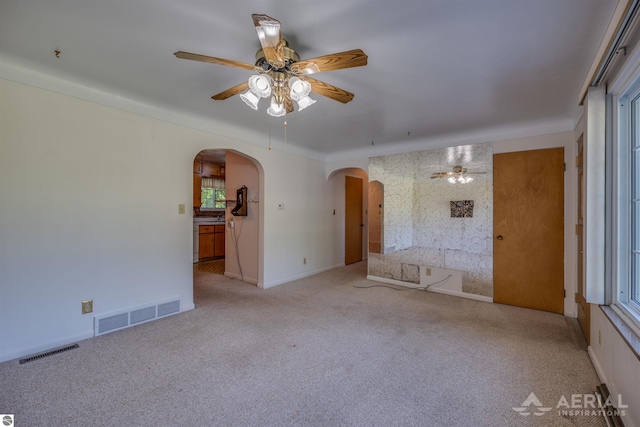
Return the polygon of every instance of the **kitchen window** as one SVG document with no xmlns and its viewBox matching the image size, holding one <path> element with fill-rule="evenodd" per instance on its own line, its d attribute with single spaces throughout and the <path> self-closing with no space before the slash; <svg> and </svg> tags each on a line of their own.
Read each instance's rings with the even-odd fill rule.
<svg viewBox="0 0 640 427">
<path fill-rule="evenodd" d="M 223 179 L 211 178 L 202 178 L 201 191 L 201 209 L 226 209 L 226 199 L 225 182 Z"/>
</svg>

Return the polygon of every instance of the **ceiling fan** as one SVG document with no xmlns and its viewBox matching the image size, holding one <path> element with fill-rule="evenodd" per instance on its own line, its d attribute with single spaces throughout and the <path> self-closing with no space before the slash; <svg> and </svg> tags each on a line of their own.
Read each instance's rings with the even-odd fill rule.
<svg viewBox="0 0 640 427">
<path fill-rule="evenodd" d="M 467 172 L 467 169 L 458 165 L 453 167 L 452 171 L 442 172 L 436 172 L 431 175 L 430 179 L 443 178 L 447 178 L 450 183 L 460 183 L 465 184 L 471 182 L 474 178 L 468 175 L 482 174 L 486 174 L 486 172 Z"/>
<path fill-rule="evenodd" d="M 354 94 L 327 83 L 308 77 L 311 74 L 367 65 L 367 56 L 360 48 L 305 60 L 301 60 L 299 56 L 282 37 L 280 21 L 263 14 L 253 14 L 252 17 L 262 49 L 257 51 L 255 65 L 236 61 L 181 51 L 173 53 L 179 58 L 234 67 L 256 72 L 247 81 L 212 96 L 213 100 L 224 100 L 238 94 L 247 105 L 257 111 L 259 99 L 271 97 L 271 105 L 267 111 L 271 116 L 279 117 L 294 110 L 293 100 L 297 103 L 299 111 L 317 102 L 309 97 L 310 91 L 342 103 L 348 103 L 353 99 Z"/>
</svg>

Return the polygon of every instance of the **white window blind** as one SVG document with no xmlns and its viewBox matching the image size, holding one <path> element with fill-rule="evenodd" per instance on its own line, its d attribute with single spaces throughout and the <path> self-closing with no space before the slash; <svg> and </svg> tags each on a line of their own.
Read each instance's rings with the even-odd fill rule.
<svg viewBox="0 0 640 427">
<path fill-rule="evenodd" d="M 207 188 L 220 189 L 225 189 L 225 180 L 223 179 L 215 178 L 203 177 L 201 183 L 201 188 L 203 189 Z"/>
</svg>

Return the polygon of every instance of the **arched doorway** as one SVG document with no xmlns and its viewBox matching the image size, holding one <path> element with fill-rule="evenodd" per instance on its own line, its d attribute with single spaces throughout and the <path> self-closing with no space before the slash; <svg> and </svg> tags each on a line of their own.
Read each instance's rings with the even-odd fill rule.
<svg viewBox="0 0 640 427">
<path fill-rule="evenodd" d="M 199 152 L 194 159 L 194 178 L 193 183 L 194 205 L 194 226 L 193 230 L 194 254 L 194 272 L 204 270 L 205 273 L 220 274 L 260 286 L 263 279 L 263 253 L 262 234 L 263 207 L 257 202 L 262 199 L 263 187 L 263 169 L 256 160 L 234 150 L 208 149 Z M 238 189 L 243 193 L 244 210 L 238 210 Z M 204 269 L 198 268 L 201 263 Z"/>
</svg>

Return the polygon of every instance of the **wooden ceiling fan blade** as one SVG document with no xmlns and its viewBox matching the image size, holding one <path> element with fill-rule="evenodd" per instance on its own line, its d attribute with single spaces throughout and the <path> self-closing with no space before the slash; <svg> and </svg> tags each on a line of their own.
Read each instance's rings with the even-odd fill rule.
<svg viewBox="0 0 640 427">
<path fill-rule="evenodd" d="M 324 72 L 348 68 L 358 67 L 367 65 L 368 57 L 363 51 L 358 49 L 332 54 L 295 62 L 291 67 L 292 71 L 298 74 L 304 74 L 306 75 L 320 72 Z"/>
<path fill-rule="evenodd" d="M 308 81 L 311 85 L 311 91 L 324 96 L 345 104 L 349 102 L 354 98 L 354 94 L 344 90 L 332 85 L 309 77 L 305 77 L 304 80 Z"/>
<path fill-rule="evenodd" d="M 208 56 L 204 55 L 181 51 L 173 53 L 177 58 L 209 63 L 228 66 L 254 71 L 258 68 L 254 65 L 249 64 L 237 61 L 230 60 Z"/>
<path fill-rule="evenodd" d="M 432 174 L 430 178 L 432 179 L 439 178 L 444 178 L 449 176 L 452 174 L 449 172 L 436 172 Z"/>
<path fill-rule="evenodd" d="M 285 61 L 282 37 L 280 21 L 263 14 L 253 14 L 252 17 L 265 58 L 269 64 L 275 68 L 279 69 L 284 67 Z"/>
<path fill-rule="evenodd" d="M 248 82 L 244 82 L 213 96 L 212 95 L 212 99 L 217 100 L 225 100 L 233 96 L 245 91 L 249 89 L 249 85 Z"/>
</svg>

